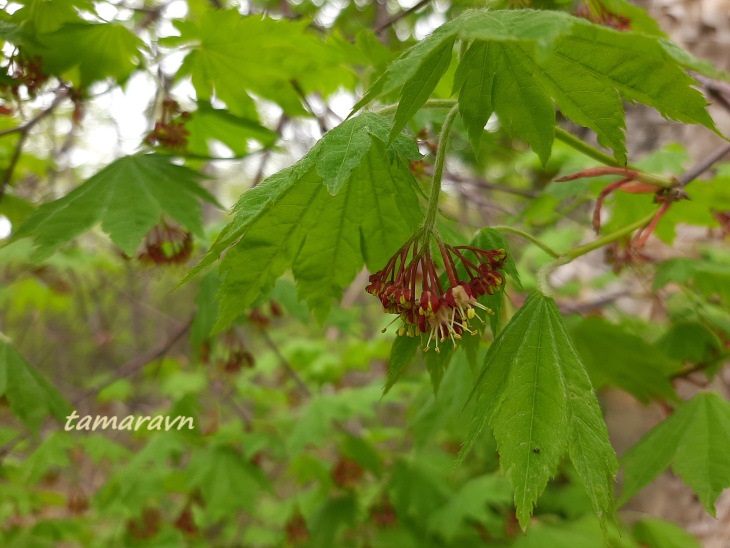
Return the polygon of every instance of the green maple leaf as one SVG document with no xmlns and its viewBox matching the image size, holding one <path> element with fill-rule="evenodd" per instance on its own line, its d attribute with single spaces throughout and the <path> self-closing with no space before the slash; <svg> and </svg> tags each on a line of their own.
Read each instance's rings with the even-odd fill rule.
<svg viewBox="0 0 730 548">
<path fill-rule="evenodd" d="M 234 10 L 219 10 L 203 13 L 198 22 L 180 21 L 175 23 L 182 36 L 164 40 L 163 44 L 189 44 L 191 51 L 187 54 L 177 77 L 190 76 L 199 100 L 209 100 L 213 95 L 225 102 L 234 113 L 238 104 L 250 102 L 249 92 L 277 103 L 289 114 L 298 115 L 305 114 L 297 86 L 305 93 L 316 91 L 327 93 L 334 91 L 341 85 L 354 83 L 354 74 L 344 68 L 344 55 L 339 48 L 330 46 L 308 31 L 306 21 L 281 21 L 255 16 L 244 17 Z"/>
<path fill-rule="evenodd" d="M 654 479 L 671 464 L 674 471 L 692 488 L 710 515 L 715 515 L 714 502 L 723 490 L 730 486 L 730 461 L 727 451 L 730 446 L 730 403 L 717 394 L 708 392 L 699 394 L 681 406 L 669 417 L 655 427 L 624 455 L 621 462 L 624 470 L 623 490 L 619 503 L 623 504 Z"/>
<path fill-rule="evenodd" d="M 524 305 L 499 334 L 490 348 L 472 396 L 477 397 L 473 426 L 462 452 L 462 458 L 466 454 L 485 425 L 489 424 L 498 443 L 501 465 L 512 481 L 518 520 L 524 529 L 528 523 L 533 507 L 566 451 L 581 478 L 598 516 L 603 520 L 613 509 L 613 479 L 617 465 L 598 403 L 583 365 L 570 339 L 554 300 L 536 292 L 530 295 Z"/>
<path fill-rule="evenodd" d="M 267 480 L 258 468 L 229 446 L 220 445 L 197 452 L 188 466 L 187 479 L 190 489 L 199 488 L 204 499 L 208 510 L 215 519 L 224 516 L 230 516 L 241 508 L 252 511 L 258 496 L 261 491 L 269 488 Z"/>
<path fill-rule="evenodd" d="M 453 91 L 458 94 L 459 108 L 472 144 L 477 147 L 485 124 L 491 114 L 496 113 L 504 129 L 512 136 L 526 140 L 544 163 L 549 157 L 554 136 L 555 106 L 567 117 L 595 132 L 601 145 L 611 149 L 619 161 L 626 163 L 625 130 L 622 100 L 641 102 L 655 108 L 665 117 L 687 123 L 698 123 L 715 130 L 702 95 L 691 87 L 695 82 L 683 69 L 697 67 L 696 60 L 680 54 L 681 50 L 661 37 L 629 32 L 620 32 L 558 12 L 523 10 L 469 11 L 437 29 L 434 33 L 408 50 L 392 64 L 354 108 L 358 109 L 378 97 L 398 92 L 400 100 L 391 135 L 397 135 L 432 93 L 449 64 L 455 40 L 469 45 L 456 70 Z"/>
<path fill-rule="evenodd" d="M 217 205 L 216 200 L 196 182 L 202 175 L 187 168 L 173 164 L 164 156 L 149 154 L 123 157 L 109 165 L 62 198 L 41 205 L 14 234 L 14 239 L 33 236 L 38 256 L 47 256 L 60 245 L 69 241 L 100 222 L 103 230 L 127 255 L 133 255 L 140 241 L 149 230 L 160 221 L 161 214 L 165 213 L 202 238 L 201 199 Z"/>
<path fill-rule="evenodd" d="M 44 70 L 51 74 L 62 75 L 77 85 L 87 88 L 91 83 L 111 77 L 120 82 L 125 80 L 143 61 L 141 50 L 144 46 L 142 41 L 129 30 L 118 24 L 67 23 L 51 33 L 39 36 L 38 40 L 43 47 L 35 52 L 42 57 Z"/>
<path fill-rule="evenodd" d="M 387 394 L 392 387 L 394 386 L 403 370 L 414 361 L 421 343 L 421 337 L 416 337 L 399 336 L 394 340 L 388 360 L 386 384 L 383 389 L 383 395 Z"/>
<path fill-rule="evenodd" d="M 676 393 L 669 379 L 670 375 L 680 369 L 681 365 L 678 361 L 673 360 L 641 338 L 599 318 L 585 318 L 572 332 L 575 343 L 590 373 L 594 385 L 599 388 L 607 384 L 615 384 L 646 403 L 658 397 L 668 400 L 676 400 Z M 612 360 L 605 360 L 608 355 L 612 356 Z"/>
<path fill-rule="evenodd" d="M 9 402 L 12 412 L 28 427 L 35 431 L 49 415 L 54 417 L 61 422 L 69 415 L 70 407 L 61 394 L 17 352 L 6 338 L 0 333 L 0 396 L 5 396 Z"/>
<path fill-rule="evenodd" d="M 192 113 L 184 126 L 189 131 L 188 142 L 188 151 L 193 154 L 207 155 L 213 153 L 210 149 L 211 143 L 216 141 L 225 145 L 236 155 L 244 155 L 248 150 L 247 139 L 254 139 L 268 147 L 272 146 L 276 141 L 278 137 L 276 133 L 260 125 L 258 121 L 248 118 L 237 116 L 226 110 L 213 108 L 209 103 L 200 102 L 196 111 Z"/>
<path fill-rule="evenodd" d="M 203 260 L 191 273 L 188 278 L 212 263 L 225 251 L 221 264 L 220 312 L 217 329 L 227 326 L 262 294 L 270 290 L 277 279 L 290 268 L 297 281 L 299 296 L 304 299 L 319 318 L 323 318 L 331 306 L 332 299 L 341 297 L 342 291 L 366 263 L 372 271 L 378 270 L 412 233 L 422 218 L 406 160 L 419 157 L 414 143 L 403 137 L 386 146 L 390 128 L 386 119 L 372 114 L 366 114 L 349 120 L 332 130 L 298 163 L 274 175 L 243 195 L 234 209 L 234 218 L 223 230 Z"/>
</svg>

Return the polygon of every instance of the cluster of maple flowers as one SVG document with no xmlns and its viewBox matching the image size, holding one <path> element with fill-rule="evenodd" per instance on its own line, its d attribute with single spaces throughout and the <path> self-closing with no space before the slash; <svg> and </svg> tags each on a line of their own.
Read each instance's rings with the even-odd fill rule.
<svg viewBox="0 0 730 548">
<path fill-rule="evenodd" d="M 429 350 L 433 341 L 436 352 L 440 352 L 439 343 L 450 339 L 455 347 L 464 332 L 476 334 L 469 322 L 475 318 L 482 322 L 475 309 L 479 308 L 488 313 L 493 313 L 489 308 L 478 302 L 478 298 L 486 294 L 492 295 L 505 281 L 499 270 L 503 268 L 506 260 L 505 249 L 485 250 L 470 246 L 450 246 L 435 236 L 446 276 L 442 282 L 431 254 L 430 236 L 422 241 L 418 233 L 401 247 L 382 270 L 371 275 L 365 291 L 379 298 L 385 312 L 399 315 L 394 321 L 401 320 L 397 335 L 413 337 L 429 334 L 424 351 Z M 460 279 L 464 272 L 469 279 Z M 458 262 L 462 265 L 461 271 L 457 266 Z"/>
</svg>

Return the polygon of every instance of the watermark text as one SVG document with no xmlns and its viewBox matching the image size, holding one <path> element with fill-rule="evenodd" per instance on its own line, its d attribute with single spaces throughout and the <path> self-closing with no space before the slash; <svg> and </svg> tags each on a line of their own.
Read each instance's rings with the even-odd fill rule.
<svg viewBox="0 0 730 548">
<path fill-rule="evenodd" d="M 153 417 L 147 416 L 134 416 L 130 415 L 119 419 L 115 416 L 87 415 L 81 416 L 74 410 L 71 415 L 66 417 L 66 423 L 64 427 L 66 431 L 77 430 L 94 431 L 98 429 L 104 430 L 108 429 L 136 431 L 141 429 L 163 431 L 168 431 L 175 428 L 181 431 L 186 425 L 188 430 L 194 429 L 194 422 L 192 417 L 178 416 L 174 418 L 167 416 L 158 415 Z"/>
</svg>

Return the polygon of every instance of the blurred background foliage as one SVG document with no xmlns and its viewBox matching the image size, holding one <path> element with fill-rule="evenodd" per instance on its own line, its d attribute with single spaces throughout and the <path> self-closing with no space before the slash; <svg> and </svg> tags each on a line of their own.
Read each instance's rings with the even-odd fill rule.
<svg viewBox="0 0 730 548">
<path fill-rule="evenodd" d="M 644 32 L 658 32 L 649 16 L 622 0 L 584 5 L 569 1 L 275 1 L 267 2 L 31 0 L 4 3 L 0 21 L 0 166 L 2 170 L 0 277 L 0 486 L 0 537 L 3 546 L 518 546 L 600 546 L 604 539 L 581 484 L 567 464 L 544 495 L 526 535 L 517 526 L 508 480 L 500 473 L 494 440 L 486 433 L 462 467 L 453 467 L 467 428 L 463 408 L 475 376 L 462 352 L 454 357 L 435 396 L 424 366 L 413 364 L 388 394 L 381 396 L 393 334 L 380 334 L 387 322 L 377 302 L 363 291 L 368 275 L 363 271 L 322 324 L 316 323 L 286 276 L 230 329 L 213 335 L 218 279 L 214 272 L 177 287 L 223 225 L 226 210 L 243 191 L 302 156 L 323 133 L 343 120 L 359 95 L 398 53 L 465 9 L 476 7 L 557 9 L 585 16 L 600 6 Z M 612 439 L 619 455 L 664 416 L 669 404 L 711 387 L 726 394 L 730 331 L 730 164 L 720 164 L 665 216 L 648 245 L 637 254 L 620 240 L 557 271 L 552 278 L 558 301 L 606 409 Z M 458 120 L 445 176 L 442 229 L 464 239 L 486 225 L 507 225 L 527 231 L 556 250 L 564 251 L 589 238 L 593 202 L 610 177 L 555 184 L 553 178 L 592 166 L 592 161 L 558 141 L 546 166 L 522 143 L 509 139 L 492 120 L 475 155 Z M 48 229 L 53 245 L 40 254 L 29 239 L 11 238 L 40 205 L 65 196 L 118 158 L 154 150 L 169 166 L 184 165 L 197 173 L 190 189 L 205 188 L 215 200 L 148 211 L 139 221 L 146 234 L 139 245 L 107 238 L 106 200 L 131 200 L 96 185 L 83 215 L 73 213 Z M 725 496 L 717 501 L 718 522 L 706 521 L 689 491 L 668 477 L 627 504 L 608 533 L 614 546 L 719 546 L 729 538 L 730 504 Z M 638 167 L 664 175 L 679 175 L 720 142 L 705 130 L 699 138 L 671 133 L 642 108 L 629 109 L 629 155 Z M 71 407 L 81 415 L 193 416 L 194 431 L 65 431 L 62 426 Z M 535 273 L 552 258 L 536 245 L 507 235 L 524 289 L 509 286 L 501 319 L 507 320 L 536 284 Z M 410 169 L 426 189 L 443 113 L 423 111 L 407 126 L 425 156 Z M 606 202 L 604 231 L 617 229 L 653 210 L 650 197 L 616 193 Z M 718 112 L 730 102 L 723 81 L 700 80 Z M 434 94 L 447 99 L 451 92 L 448 74 Z M 677 503 L 672 510 L 656 502 L 664 497 Z"/>
</svg>

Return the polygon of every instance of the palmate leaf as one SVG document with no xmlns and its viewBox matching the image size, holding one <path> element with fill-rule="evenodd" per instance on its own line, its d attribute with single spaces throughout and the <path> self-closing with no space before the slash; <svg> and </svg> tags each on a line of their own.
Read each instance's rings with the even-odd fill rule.
<svg viewBox="0 0 730 548">
<path fill-rule="evenodd" d="M 366 114 L 349 120 L 332 130 L 299 163 L 276 174 L 243 195 L 234 209 L 234 218 L 224 229 L 200 264 L 191 272 L 190 277 L 212 263 L 225 251 L 220 267 L 222 284 L 219 294 L 221 304 L 217 328 L 226 327 L 263 293 L 269 291 L 280 276 L 291 269 L 297 281 L 299 295 L 319 318 L 323 318 L 336 298 L 366 263 L 372 271 L 378 270 L 412 233 L 422 219 L 412 177 L 405 162 L 419 156 L 414 143 L 403 137 L 386 146 L 390 128 L 387 119 L 371 114 Z"/>
<path fill-rule="evenodd" d="M 236 105 L 250 102 L 249 92 L 277 103 L 289 114 L 298 115 L 305 114 L 298 91 L 293 81 L 306 93 L 317 91 L 329 93 L 346 84 L 355 84 L 355 74 L 344 67 L 344 53 L 338 47 L 331 47 L 315 35 L 307 31 L 308 21 L 281 21 L 255 16 L 244 17 L 235 10 L 213 10 L 204 12 L 197 21 L 177 21 L 176 25 L 182 36 L 163 40 L 163 44 L 190 44 L 191 49 L 185 58 L 177 77 L 191 76 L 199 100 L 209 100 L 214 95 L 224 101 L 230 110 L 237 114 Z"/>
<path fill-rule="evenodd" d="M 672 359 L 643 339 L 618 326 L 599 318 L 586 318 L 572 330 L 575 344 L 589 372 L 594 386 L 600 388 L 607 384 L 615 384 L 645 403 L 657 398 L 672 400 L 676 399 L 676 393 L 668 377 L 682 367 L 681 363 Z M 610 355 L 613 359 L 605 360 Z"/>
<path fill-rule="evenodd" d="M 723 490 L 730 486 L 730 458 L 727 451 L 730 446 L 730 403 L 716 393 L 702 393 L 682 405 L 669 417 L 654 428 L 622 457 L 624 476 L 623 490 L 619 503 L 624 503 L 633 497 L 636 493 L 660 474 L 671 464 L 674 471 L 692 488 L 710 515 L 715 515 L 714 502 Z"/>
<path fill-rule="evenodd" d="M 44 70 L 50 74 L 61 75 L 83 88 L 94 82 L 110 77 L 123 82 L 142 62 L 143 58 L 140 50 L 144 46 L 142 41 L 129 30 L 121 25 L 111 24 L 68 23 L 53 32 L 39 37 L 42 48 L 34 52 L 42 57 Z"/>
<path fill-rule="evenodd" d="M 484 365 L 472 395 L 477 398 L 472 429 L 462 450 L 462 456 L 466 454 L 485 425 L 489 424 L 498 443 L 501 463 L 512 482 L 518 519 L 523 529 L 528 524 L 532 509 L 551 476 L 555 474 L 560 460 L 567 450 L 593 504 L 596 513 L 602 520 L 613 510 L 613 479 L 617 465 L 600 409 L 585 369 L 569 337 L 555 301 L 535 291 L 530 295 L 524 305 L 497 337 L 487 353 Z"/>
<path fill-rule="evenodd" d="M 398 92 L 400 100 L 391 135 L 398 134 L 411 116 L 430 96 L 450 61 L 453 42 L 458 41 L 469 45 L 456 70 L 453 91 L 458 94 L 459 108 L 471 141 L 476 149 L 488 117 L 495 112 L 507 133 L 528 142 L 544 164 L 549 157 L 554 136 L 555 106 L 568 118 L 596 132 L 600 144 L 612 150 L 619 161 L 626 163 L 624 114 L 621 99 L 640 102 L 656 108 L 665 117 L 683 122 L 700 124 L 715 130 L 702 95 L 690 86 L 695 83 L 683 69 L 697 66 L 694 61 L 677 53 L 678 48 L 660 37 L 628 32 L 620 32 L 559 12 L 523 10 L 469 11 L 437 29 L 434 33 L 408 50 L 392 64 L 355 107 L 360 108 L 378 97 Z"/>
<path fill-rule="evenodd" d="M 185 124 L 185 129 L 189 131 L 187 152 L 203 155 L 215 154 L 210 145 L 214 142 L 220 142 L 230 149 L 234 155 L 244 155 L 248 150 L 248 139 L 259 141 L 263 146 L 270 147 L 276 142 L 278 135 L 274 132 L 262 126 L 256 120 L 237 116 L 225 110 L 213 108 L 208 102 L 198 102 L 198 108 L 189 117 Z"/>
<path fill-rule="evenodd" d="M 15 233 L 13 238 L 33 237 L 38 256 L 47 256 L 57 248 L 100 222 L 103 229 L 126 254 L 133 255 L 142 238 L 160 219 L 161 214 L 165 213 L 196 234 L 202 236 L 201 199 L 217 205 L 216 199 L 195 182 L 202 177 L 196 171 L 170 163 L 170 158 L 152 154 L 123 157 L 109 165 L 62 198 L 46 203 L 39 207 Z"/>
</svg>

